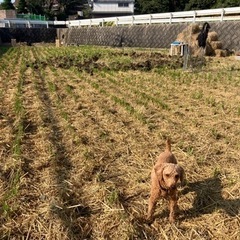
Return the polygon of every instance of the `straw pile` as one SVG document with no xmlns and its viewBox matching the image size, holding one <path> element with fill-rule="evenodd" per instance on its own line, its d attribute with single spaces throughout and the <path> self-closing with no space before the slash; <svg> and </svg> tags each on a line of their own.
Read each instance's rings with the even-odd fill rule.
<svg viewBox="0 0 240 240">
<path fill-rule="evenodd" d="M 190 47 L 190 51 L 193 56 L 201 56 L 202 54 L 202 50 L 203 49 L 199 48 L 197 38 L 201 30 L 201 27 L 197 24 L 194 24 L 190 25 L 186 28 L 180 33 L 178 35 L 176 40 L 179 41 L 183 42 L 188 43 L 189 47 Z M 218 35 L 217 33 L 213 31 L 208 33 L 207 43 L 206 48 L 205 55 L 208 56 L 219 56 L 223 57 L 227 56 L 227 51 L 222 49 L 222 42 L 218 40 Z"/>
</svg>

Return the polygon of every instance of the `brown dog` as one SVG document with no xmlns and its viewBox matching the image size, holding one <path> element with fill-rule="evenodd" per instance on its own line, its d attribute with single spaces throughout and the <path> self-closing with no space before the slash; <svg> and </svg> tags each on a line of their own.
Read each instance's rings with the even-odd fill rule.
<svg viewBox="0 0 240 240">
<path fill-rule="evenodd" d="M 184 171 L 182 167 L 178 165 L 175 157 L 171 151 L 171 144 L 169 138 L 166 142 L 166 147 L 165 151 L 160 154 L 154 167 L 151 174 L 151 190 L 150 194 L 147 219 L 151 221 L 157 201 L 160 197 L 169 199 L 169 207 L 170 211 L 169 220 L 170 222 L 174 222 L 176 217 L 177 203 L 178 198 L 177 193 L 177 183 L 180 181 L 183 185 L 184 177 Z"/>
</svg>

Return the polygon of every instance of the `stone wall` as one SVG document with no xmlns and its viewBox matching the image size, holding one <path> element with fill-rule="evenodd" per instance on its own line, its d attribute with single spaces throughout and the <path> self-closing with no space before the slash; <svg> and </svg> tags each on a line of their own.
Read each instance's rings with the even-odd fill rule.
<svg viewBox="0 0 240 240">
<path fill-rule="evenodd" d="M 166 24 L 162 25 L 150 25 L 129 26 L 97 27 L 80 28 L 64 29 L 59 29 L 58 32 L 59 37 L 63 44 L 86 45 L 84 44 L 95 45 L 110 46 L 119 47 L 123 46 L 132 47 L 141 47 L 162 48 L 169 47 L 169 44 L 174 40 L 178 33 L 184 29 L 187 25 L 173 25 Z"/>
<path fill-rule="evenodd" d="M 233 49 L 239 51 L 240 49 L 240 21 L 235 21 L 231 22 L 220 22 L 212 24 L 211 25 L 211 29 L 209 30 L 217 32 L 219 40 L 222 42 L 223 48 L 223 49 L 227 49 L 231 50 Z"/>
<path fill-rule="evenodd" d="M 137 25 L 131 26 L 95 27 L 88 27 L 65 29 L 58 29 L 58 36 L 61 42 L 66 45 L 92 45 L 113 46 L 118 47 L 122 46 L 131 47 L 140 47 L 163 48 L 169 48 L 171 43 L 176 39 L 177 35 L 185 29 L 189 24 L 159 24 L 157 25 Z M 224 49 L 236 50 L 240 50 L 240 21 L 236 22 L 226 22 L 210 23 L 211 27 L 210 31 L 216 31 L 218 35 L 219 39 L 223 44 Z"/>
<path fill-rule="evenodd" d="M 144 25 L 124 26 L 102 27 L 63 28 L 59 29 L 51 28 L 0 28 L 0 38 L 3 43 L 10 43 L 12 38 L 17 40 L 17 42 L 41 42 L 54 43 L 57 36 L 62 44 L 67 45 L 97 45 L 119 47 L 123 46 L 130 47 L 165 48 L 169 48 L 171 43 L 176 39 L 177 35 L 185 29 L 189 24 L 159 24 L 157 25 Z M 211 28 L 210 31 L 216 31 L 218 35 L 218 39 L 222 42 L 223 46 L 222 48 L 225 49 L 240 51 L 240 21 L 232 22 L 224 22 L 210 23 Z"/>
</svg>

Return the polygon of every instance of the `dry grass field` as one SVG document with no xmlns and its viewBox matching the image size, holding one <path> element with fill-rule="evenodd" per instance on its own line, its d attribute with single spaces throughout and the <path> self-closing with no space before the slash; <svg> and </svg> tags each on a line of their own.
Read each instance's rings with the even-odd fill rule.
<svg viewBox="0 0 240 240">
<path fill-rule="evenodd" d="M 59 240 L 72 239 L 116 240 L 133 239 L 185 239 L 240 239 L 240 66 L 240 62 L 231 57 L 223 58 L 207 58 L 205 67 L 192 71 L 184 71 L 181 66 L 181 59 L 171 58 L 161 51 L 138 49 L 115 49 L 99 47 L 65 47 L 57 48 L 50 45 L 44 46 L 21 46 L 12 48 L 0 47 L 0 194 L 0 239 L 55 239 Z M 154 222 L 150 225 L 145 221 L 150 187 L 150 172 L 157 155 L 164 149 L 167 136 L 173 140 L 172 149 L 179 162 L 185 169 L 188 184 L 180 190 L 178 221 L 174 224 L 169 224 L 167 204 L 164 200 L 159 201 L 155 214 Z"/>
</svg>

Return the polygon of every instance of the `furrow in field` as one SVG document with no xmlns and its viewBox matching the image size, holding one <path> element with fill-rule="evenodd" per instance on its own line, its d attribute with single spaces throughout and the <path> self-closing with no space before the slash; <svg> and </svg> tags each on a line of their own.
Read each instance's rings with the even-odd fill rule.
<svg viewBox="0 0 240 240">
<path fill-rule="evenodd" d="M 218 92 L 212 93 L 212 97 L 205 97 L 205 95 L 211 95 L 211 87 L 217 79 L 210 79 L 211 75 L 208 73 L 199 74 L 187 73 L 180 71 L 175 71 L 171 70 L 167 72 L 162 69 L 157 69 L 153 73 L 137 72 L 136 77 L 132 77 L 129 81 L 129 71 L 125 72 L 115 73 L 117 79 L 113 78 L 110 81 L 115 82 L 121 79 L 121 84 L 125 85 L 125 82 L 127 82 L 126 86 L 131 82 L 130 86 L 136 84 L 137 87 L 131 93 L 128 88 L 126 92 L 131 94 L 124 99 L 113 95 L 113 99 L 120 105 L 126 108 L 130 114 L 135 113 L 136 118 L 146 121 L 150 130 L 151 130 L 157 135 L 161 134 L 166 135 L 173 131 L 180 132 L 184 129 L 186 137 L 177 140 L 178 142 L 185 141 L 185 138 L 189 139 L 189 144 L 191 147 L 191 141 L 201 141 L 203 136 L 210 135 L 212 131 L 216 131 L 212 128 L 213 114 L 215 123 L 218 124 L 219 117 L 222 113 L 229 117 L 230 122 L 232 118 L 232 116 L 226 112 L 232 111 L 232 106 L 228 106 L 227 102 L 222 103 L 217 101 Z M 160 94 L 164 96 L 163 103 L 161 101 L 156 104 L 159 106 L 167 106 L 171 108 L 163 114 L 163 111 L 157 107 L 153 108 L 152 103 L 159 99 L 159 92 L 164 89 Z M 88 79 L 94 87 L 103 93 L 109 94 L 103 86 L 99 83 L 92 82 L 92 80 L 96 79 L 96 74 Z M 209 124 L 205 127 L 201 124 L 202 120 L 200 119 L 208 120 Z M 202 94 L 203 81 L 205 85 L 208 85 L 207 91 Z M 136 95 L 140 95 L 136 104 L 134 103 Z M 141 86 L 145 88 L 144 92 L 137 89 Z M 99 76 L 108 75 L 106 72 L 102 72 Z M 127 101 L 129 97 L 134 98 L 130 103 Z M 239 110 L 234 106 L 236 114 Z M 212 143 L 214 140 L 206 144 L 208 145 Z M 220 73 L 218 78 L 222 78 Z M 112 71 L 110 75 L 115 74 Z M 224 75 L 227 73 L 223 72 L 221 73 Z M 191 105 L 188 104 L 190 99 Z M 226 111 L 222 108 L 229 109 Z M 127 75 L 123 79 L 122 76 Z M 181 143 L 179 146 L 182 148 Z M 210 156 L 211 150 L 208 155 Z M 146 102 L 144 107 L 144 101 Z M 71 50 L 69 50 L 70 55 Z M 135 110 L 140 110 L 140 112 Z"/>
<path fill-rule="evenodd" d="M 11 142 L 13 138 L 12 126 L 14 121 L 14 116 L 12 103 L 10 101 L 14 96 L 14 92 L 15 84 L 11 81 L 10 74 L 10 70 L 7 75 L 7 73 L 4 71 L 11 66 L 11 61 L 6 61 L 5 56 L 1 58 L 0 63 L 1 68 L 0 85 L 0 99 L 1 103 L 0 108 L 1 134 L 2 133 L 0 138 L 1 146 L 1 156 L 3 160 L 6 157 L 11 155 Z M 8 51 L 8 55 L 6 55 L 6 58 L 10 56 L 14 56 L 13 52 L 9 50 Z M 17 69 L 17 65 L 13 65 L 16 70 L 14 69 L 12 70 L 16 73 Z M 3 162 L 2 165 L 4 165 Z"/>
<path fill-rule="evenodd" d="M 136 119 L 143 124 L 147 123 L 146 122 L 145 109 L 144 103 L 141 99 L 137 99 L 136 95 L 129 89 L 122 89 L 117 85 L 119 84 L 114 83 L 114 80 L 107 80 L 103 78 L 100 79 L 100 78 L 87 75 L 83 74 L 83 76 L 84 80 L 88 82 L 93 88 L 98 89 L 99 92 L 107 97 L 110 97 L 113 102 L 114 102 L 121 107 L 131 116 Z"/>
<path fill-rule="evenodd" d="M 125 82 L 124 84 L 130 85 L 134 90 L 133 91 L 137 92 L 146 98 L 148 103 L 156 99 L 155 96 L 164 93 L 164 101 L 169 107 L 168 111 L 163 112 L 160 108 L 155 111 L 150 105 L 146 106 L 149 111 L 149 115 L 148 119 L 152 119 L 148 123 L 152 129 L 158 130 L 162 124 L 163 118 L 168 119 L 169 129 L 173 128 L 174 125 L 179 126 L 173 131 L 182 131 L 183 128 L 185 133 L 191 140 L 195 139 L 200 141 L 202 137 L 207 135 L 216 130 L 217 129 L 211 125 L 222 125 L 224 131 L 230 126 L 226 123 L 233 121 L 236 122 L 237 114 L 236 105 L 234 110 L 230 100 L 222 101 L 217 99 L 224 99 L 223 96 L 227 94 L 231 99 L 234 94 L 237 98 L 237 87 L 231 91 L 231 96 L 229 96 L 229 92 L 225 93 L 219 91 L 222 87 L 218 85 L 218 91 L 211 93 L 214 89 L 212 89 L 208 80 L 203 77 L 197 76 L 187 73 L 179 74 L 175 73 L 176 79 L 170 79 L 170 76 L 163 76 L 152 74 L 150 79 L 148 75 L 144 73 L 140 76 L 133 72 L 131 77 L 128 76 L 132 73 L 123 73 L 122 71 L 120 79 Z M 205 82 L 209 86 L 206 92 L 202 90 L 203 86 L 201 82 Z M 219 121 L 225 114 L 226 124 L 223 124 Z M 140 87 L 141 85 L 145 92 L 139 91 L 138 86 L 135 90 L 134 88 L 135 84 Z M 206 127 L 201 124 L 202 119 L 209 122 Z M 234 137 L 232 133 L 222 133 L 227 134 L 229 138 Z M 119 74 L 115 72 L 114 77 L 119 78 Z M 148 92 L 152 89 L 153 97 L 150 92 Z M 204 97 L 209 96 L 209 95 L 213 97 L 209 98 Z M 218 142 L 221 146 L 223 143 Z M 222 75 L 226 74 L 222 71 Z M 151 86 L 150 90 L 147 86 Z M 191 81 L 188 80 L 191 76 Z"/>
<path fill-rule="evenodd" d="M 24 64 L 24 48 L 14 48 L 16 49 L 9 54 L 13 54 L 11 59 L 8 64 L 9 74 L 5 75 L 5 80 L 3 76 L 3 88 L 4 92 L 1 97 L 2 103 L 1 107 L 2 119 L 4 123 L 4 127 L 3 131 L 6 138 L 3 140 L 6 153 L 5 160 L 2 164 L 3 167 L 2 174 L 5 187 L 1 200 L 2 208 L 2 223 L 4 227 L 2 231 L 2 236 L 10 236 L 14 230 L 10 228 L 12 221 L 16 221 L 21 210 L 21 204 L 18 202 L 22 191 L 20 190 L 24 180 L 24 174 L 22 171 L 22 153 L 21 142 L 24 135 L 23 121 L 24 111 L 22 100 L 23 75 L 25 67 Z M 9 216 L 15 216 L 10 219 Z M 19 229 L 17 225 L 15 229 Z M 5 129 L 8 132 L 4 132 Z"/>
<path fill-rule="evenodd" d="M 151 148 L 151 141 L 148 135 L 147 128 L 143 128 L 142 124 L 134 122 L 130 117 L 126 117 L 126 113 L 121 110 L 112 100 L 104 95 L 84 81 L 80 81 L 78 76 L 68 71 L 60 70 L 57 72 L 48 71 L 47 79 L 55 84 L 55 90 L 56 102 L 60 99 L 59 106 L 68 116 L 67 120 L 74 131 L 74 141 L 77 141 L 77 148 L 79 153 L 71 153 L 74 166 L 72 177 L 70 181 L 83 183 L 81 187 L 83 192 L 82 198 L 85 198 L 93 212 L 92 217 L 94 221 L 105 214 L 109 214 L 108 202 L 112 195 L 117 194 L 121 194 L 122 199 L 126 208 L 128 208 L 128 198 L 136 202 L 136 206 L 139 204 L 138 212 L 144 214 L 136 196 L 140 194 L 147 194 L 140 188 L 126 188 L 126 185 L 130 186 L 134 186 L 135 182 L 139 181 L 141 186 L 147 180 L 143 177 L 143 167 L 146 163 L 136 161 L 136 159 L 141 159 L 144 154 L 146 159 L 151 158 L 145 148 Z M 95 234 L 101 229 L 95 229 L 93 225 L 93 231 Z M 88 185 L 89 180 L 96 182 L 94 184 Z M 130 180 L 127 177 L 132 175 L 136 176 Z M 143 144 L 148 138 L 149 145 Z M 129 207 L 129 214 L 132 214 L 132 209 Z M 107 227 L 104 222 L 102 227 Z M 138 167 L 139 173 L 135 172 Z M 111 201 L 110 205 L 116 204 Z M 128 223 L 122 222 L 123 225 Z M 137 151 L 132 150 L 137 148 Z"/>
<path fill-rule="evenodd" d="M 54 238 L 56 233 L 57 232 L 52 232 L 51 226 L 53 225 L 53 220 L 51 214 L 51 208 L 54 203 L 54 200 L 50 190 L 54 184 L 51 181 L 49 170 L 51 163 L 51 143 L 48 138 L 49 130 L 45 125 L 44 118 L 46 106 L 39 100 L 39 81 L 35 72 L 31 67 L 27 67 L 22 77 L 24 80 L 22 88 L 22 100 L 25 113 L 22 122 L 24 129 L 24 135 L 21 141 L 21 171 L 24 176 L 22 180 L 21 189 L 19 199 L 21 202 L 21 212 L 25 214 L 19 214 L 14 230 L 13 234 L 21 236 L 27 236 L 34 239 L 39 237 L 47 239 Z M 26 58 L 34 58 L 32 52 L 26 51 L 29 55 Z M 62 237 L 62 233 L 60 233 L 56 236 Z M 58 225 L 56 221 L 56 226 Z"/>
<path fill-rule="evenodd" d="M 43 112 L 41 118 L 44 125 L 44 134 L 45 142 L 48 142 L 49 146 L 48 153 L 49 154 L 47 164 L 50 185 L 48 191 L 50 198 L 50 202 L 47 202 L 49 209 L 50 224 L 50 229 L 53 235 L 58 238 L 64 239 L 62 234 L 64 234 L 69 238 L 82 238 L 87 237 L 90 233 L 90 221 L 86 222 L 88 214 L 88 208 L 82 200 L 81 195 L 81 190 L 78 183 L 74 184 L 71 181 L 71 175 L 73 168 L 71 149 L 75 147 L 73 139 L 72 131 L 68 124 L 66 124 L 66 116 L 64 112 L 62 112 L 61 105 L 61 101 L 55 93 L 52 85 L 45 73 L 42 69 L 38 69 L 35 73 L 36 83 L 35 82 L 38 99 L 42 106 Z M 66 229 L 65 234 L 61 229 Z M 75 191 L 76 187 L 79 191 Z"/>
<path fill-rule="evenodd" d="M 8 159 L 12 157 L 12 153 L 11 149 L 13 148 L 12 140 L 13 141 L 15 133 L 14 131 L 15 125 L 17 119 L 16 112 L 16 101 L 15 103 L 17 92 L 17 86 L 19 81 L 21 60 L 21 50 L 17 48 L 15 50 L 9 52 L 9 61 L 7 61 L 3 71 L 7 73 L 7 69 L 9 69 L 8 74 L 2 74 L 0 84 L 1 88 L 0 97 L 1 102 L 0 109 L 1 133 L 2 131 L 1 138 L 1 142 L 2 150 L 1 152 L 2 156 L 7 156 L 8 160 L 4 163 L 2 163 L 3 168 L 6 170 L 9 166 L 6 165 L 11 164 L 11 160 Z"/>
<path fill-rule="evenodd" d="M 48 155 L 46 155 L 46 151 L 49 147 L 43 139 L 42 133 L 41 111 L 41 107 L 36 96 L 34 82 L 35 81 L 34 74 L 31 68 L 26 67 L 24 72 L 22 72 L 21 78 L 23 79 L 22 88 L 22 96 L 21 98 L 24 110 L 24 114 L 21 119 L 23 127 L 23 135 L 21 139 L 21 173 L 23 176 L 21 182 L 21 189 L 19 193 L 18 200 L 21 207 L 21 211 L 16 217 L 15 221 L 17 222 L 12 230 L 12 235 L 17 236 L 27 236 L 33 238 L 39 237 L 39 230 L 41 233 L 41 237 L 43 238 L 48 236 L 48 225 L 47 227 L 41 219 L 45 219 L 48 212 L 48 207 L 44 203 L 49 200 L 48 189 L 49 182 L 47 177 L 48 175 L 43 166 L 47 166 Z M 29 54 L 26 58 L 31 58 L 30 51 L 25 52 Z"/>
</svg>

